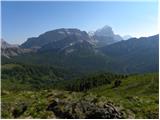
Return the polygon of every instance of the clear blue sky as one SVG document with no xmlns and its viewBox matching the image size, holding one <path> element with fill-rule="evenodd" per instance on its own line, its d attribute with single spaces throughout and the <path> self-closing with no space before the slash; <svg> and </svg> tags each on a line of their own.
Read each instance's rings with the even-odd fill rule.
<svg viewBox="0 0 160 120">
<path fill-rule="evenodd" d="M 95 30 L 104 26 L 104 25 L 108 25 L 112 27 L 115 33 L 122 35 L 129 35 L 137 37 L 144 36 L 148 36 L 153 35 L 158 33 L 158 3 L 154 1 L 155 2 L 95 2 L 53 2 L 55 1 L 49 2 L 32 2 L 34 1 L 26 2 L 23 1 L 19 2 L 13 1 L 7 2 L 2 2 L 2 38 L 3 38 L 10 43 L 16 43 L 20 44 L 30 37 L 35 37 L 44 32 L 55 29 L 64 27 L 65 28 L 78 28 L 82 30 L 90 31 L 91 30 Z"/>
</svg>

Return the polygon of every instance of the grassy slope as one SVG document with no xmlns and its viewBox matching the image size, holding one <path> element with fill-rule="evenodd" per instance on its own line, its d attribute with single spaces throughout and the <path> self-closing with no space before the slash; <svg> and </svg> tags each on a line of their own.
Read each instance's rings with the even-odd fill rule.
<svg viewBox="0 0 160 120">
<path fill-rule="evenodd" d="M 78 99 L 79 95 L 80 96 L 82 95 L 77 93 L 76 94 L 72 93 L 72 94 L 66 91 L 59 91 L 55 90 L 47 91 L 49 90 L 33 91 L 21 91 L 17 92 L 5 91 L 6 90 L 2 91 L 2 118 L 15 118 L 14 116 L 15 112 L 14 112 L 16 109 L 17 118 L 22 118 L 22 119 L 26 118 L 30 119 L 31 118 L 44 118 L 42 119 L 51 118 L 55 118 L 54 114 L 50 111 L 48 111 L 46 110 L 49 104 L 50 98 L 51 100 L 53 95 L 53 99 L 59 98 L 63 99 L 63 97 L 67 96 L 67 98 Z M 25 106 L 27 106 L 27 110 L 26 108 L 25 112 L 21 112 L 22 110 Z"/>
<path fill-rule="evenodd" d="M 119 87 L 113 88 L 114 84 L 114 81 L 110 84 L 105 85 L 94 88 L 87 91 L 87 94 L 93 94 L 97 96 L 106 96 L 105 100 L 109 100 L 115 102 L 113 103 L 118 105 L 123 106 L 128 114 L 127 118 L 158 118 L 158 84 L 158 73 L 148 73 L 150 74 L 138 75 L 134 75 L 130 76 L 127 78 L 123 79 L 121 84 Z M 46 109 L 47 101 L 46 95 L 50 93 L 48 92 L 41 91 L 35 92 L 27 91 L 28 88 L 33 88 L 27 85 L 31 85 L 29 84 L 21 84 L 21 82 L 15 82 L 18 80 L 14 79 L 8 83 L 6 83 L 8 78 L 6 75 L 7 79 L 2 79 L 2 111 L 2 117 L 7 118 L 12 118 L 12 109 L 15 108 L 20 109 L 16 107 L 18 106 L 22 103 L 27 104 L 27 109 L 26 113 L 24 113 L 22 117 L 26 118 L 30 116 L 30 117 L 37 118 L 45 118 L 49 117 L 52 118 L 52 114 L 47 112 L 42 109 Z M 25 69 L 20 65 L 11 64 L 9 65 L 3 65 L 2 67 L 3 71 L 4 69 L 11 70 L 18 67 L 20 69 L 21 68 Z M 22 90 L 15 92 L 7 91 L 12 88 L 13 90 L 14 86 L 17 89 L 23 87 L 23 90 Z M 61 92 L 65 94 L 72 99 L 75 96 L 71 96 L 67 93 L 63 91 L 59 90 L 54 92 Z M 26 65 L 25 70 L 27 69 L 27 70 L 24 75 L 29 74 L 28 68 Z M 81 96 L 80 94 L 76 92 L 74 93 L 78 95 L 75 97 Z M 33 70 L 37 70 L 41 70 L 41 69 L 37 69 L 37 65 Z M 44 72 L 40 73 L 40 75 L 44 76 Z M 38 111 L 35 109 L 40 109 L 40 113 L 35 111 Z M 44 68 L 43 70 L 48 71 L 48 69 Z M 20 72 L 18 70 L 16 74 Z M 9 78 L 13 78 L 10 75 Z M 21 80 L 21 76 L 19 76 L 20 78 Z M 26 87 L 26 91 L 25 89 L 24 87 Z M 1 77 L 4 77 L 4 73 L 3 76 Z M 84 94 L 83 91 L 82 94 Z M 29 113 L 27 113 L 28 110 Z M 53 73 L 54 74 L 55 70 Z M 52 77 L 55 78 L 57 77 Z"/>
<path fill-rule="evenodd" d="M 131 110 L 132 113 L 134 113 L 136 118 L 152 118 L 158 116 L 158 94 L 158 86 L 159 84 L 158 73 L 149 73 L 151 74 L 138 75 L 134 75 L 127 78 L 123 80 L 120 86 L 116 88 L 113 88 L 113 84 L 111 85 L 106 85 L 96 88 L 93 89 L 87 92 L 91 93 L 89 92 L 96 94 L 100 96 L 104 96 L 118 104 L 120 104 L 124 106 L 127 109 Z"/>
</svg>

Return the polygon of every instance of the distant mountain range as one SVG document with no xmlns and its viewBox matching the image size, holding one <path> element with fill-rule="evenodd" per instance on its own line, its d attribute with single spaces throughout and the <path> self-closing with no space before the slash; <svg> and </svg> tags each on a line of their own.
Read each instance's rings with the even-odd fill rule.
<svg viewBox="0 0 160 120">
<path fill-rule="evenodd" d="M 5 41 L 2 39 L 1 42 L 1 56 L 3 57 L 10 58 L 14 56 L 17 56 L 22 54 L 29 53 L 35 51 L 34 49 L 28 49 L 20 48 L 20 46 L 15 44 L 10 44 Z"/>
<path fill-rule="evenodd" d="M 72 71 L 83 72 L 88 72 L 103 71 L 123 73 L 137 73 L 151 72 L 158 71 L 158 47 L 159 35 L 151 36 L 152 37 L 132 38 L 124 41 L 122 37 L 118 35 L 114 34 L 111 27 L 105 25 L 105 27 L 94 32 L 90 33 L 73 28 L 65 28 L 53 30 L 42 34 L 40 36 L 27 39 L 22 45 L 18 46 L 13 46 L 9 44 L 4 41 L 1 41 L 2 46 L 1 49 L 2 60 L 2 64 L 6 62 L 16 62 L 38 64 L 43 64 L 56 66 L 66 68 Z"/>
</svg>

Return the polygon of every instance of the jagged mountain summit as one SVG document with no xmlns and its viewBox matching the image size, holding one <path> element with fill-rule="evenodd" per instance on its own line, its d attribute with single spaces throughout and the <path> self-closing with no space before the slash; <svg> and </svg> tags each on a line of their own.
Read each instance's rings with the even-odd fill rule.
<svg viewBox="0 0 160 120">
<path fill-rule="evenodd" d="M 114 33 L 111 27 L 107 25 L 99 29 L 94 32 L 92 32 L 92 35 L 89 31 L 90 34 L 92 39 L 94 39 L 98 47 L 102 47 L 106 45 L 112 44 L 119 41 L 123 40 L 123 38 L 119 35 Z"/>
<path fill-rule="evenodd" d="M 110 37 L 114 36 L 114 33 L 111 27 L 107 25 L 105 25 L 105 26 L 95 31 L 95 35 L 100 36 L 105 36 Z"/>
</svg>

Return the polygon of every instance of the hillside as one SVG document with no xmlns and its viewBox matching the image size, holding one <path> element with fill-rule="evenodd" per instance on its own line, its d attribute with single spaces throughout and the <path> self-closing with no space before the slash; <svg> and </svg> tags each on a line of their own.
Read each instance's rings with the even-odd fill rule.
<svg viewBox="0 0 160 120">
<path fill-rule="evenodd" d="M 159 35 L 155 35 L 155 36 L 146 37 L 142 37 L 138 39 L 136 38 L 132 38 L 128 40 L 118 42 L 111 45 L 100 48 L 100 52 L 101 51 L 106 55 L 111 58 L 112 58 L 112 61 L 109 62 L 108 66 L 110 69 L 110 71 L 115 71 L 114 67 L 115 68 L 116 66 L 116 71 L 122 73 L 120 72 L 127 73 L 139 73 L 154 72 L 158 71 L 159 53 Z"/>
<path fill-rule="evenodd" d="M 2 82 L 1 86 L 2 90 L 16 91 L 23 90 L 36 90 L 49 89 L 54 88 L 54 83 L 58 81 L 65 80 L 71 78 L 73 78 L 77 75 L 73 73 L 72 74 L 68 71 L 64 69 L 51 66 L 37 65 L 19 64 L 11 63 L 13 64 L 3 64 L 1 68 L 1 75 L 2 73 L 1 82 Z"/>
<path fill-rule="evenodd" d="M 132 75 L 127 78 L 122 80 L 121 84 L 117 87 L 112 87 L 115 85 L 113 84 L 106 85 L 99 87 L 95 88 L 87 92 L 90 93 L 96 94 L 99 96 L 105 96 L 107 100 L 108 99 L 114 102 L 115 103 L 120 104 L 130 111 L 127 111 L 131 113 L 132 113 L 135 118 L 147 118 L 149 119 L 154 118 L 158 118 L 159 112 L 158 113 L 159 107 L 158 109 L 159 99 L 159 77 L 158 73 L 149 73 L 151 74 L 137 75 Z"/>
<path fill-rule="evenodd" d="M 98 86 L 93 87 L 86 91 L 76 92 L 72 91 L 75 89 L 67 88 L 70 91 L 64 91 L 65 88 L 59 87 L 57 91 L 52 89 L 48 90 L 44 90 L 34 91 L 32 89 L 19 91 L 14 90 L 10 91 L 6 88 L 2 88 L 2 118 L 107 118 L 151 118 L 158 118 L 158 73 L 150 73 L 152 74 L 136 75 L 132 75 L 125 77 L 120 77 L 116 76 L 120 79 L 111 80 L 108 84 L 108 82 L 103 82 L 106 78 L 111 79 L 111 74 L 110 76 L 98 75 L 94 76 L 92 75 L 88 76 L 88 80 L 94 83 L 94 78 L 100 81 L 96 83 L 104 83 L 102 84 L 97 84 Z M 76 87 L 80 82 L 72 84 Z M 11 87 L 16 83 L 12 83 L 13 84 L 7 84 Z M 83 79 L 78 80 L 83 83 Z M 68 81 L 69 85 L 72 82 Z M 112 75 L 114 79 L 115 75 Z M 117 80 L 122 82 L 116 82 Z M 60 84 L 64 86 L 66 84 Z M 87 85 L 87 81 L 85 84 Z M 14 89 L 18 89 L 17 87 Z"/>
</svg>

